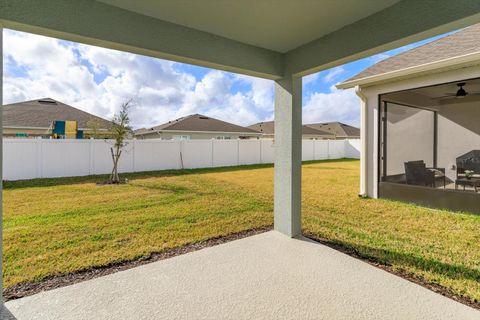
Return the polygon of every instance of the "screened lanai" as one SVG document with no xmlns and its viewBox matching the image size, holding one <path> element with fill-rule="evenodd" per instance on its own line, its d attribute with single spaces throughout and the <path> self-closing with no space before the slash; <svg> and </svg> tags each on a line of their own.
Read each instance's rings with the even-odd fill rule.
<svg viewBox="0 0 480 320">
<path fill-rule="evenodd" d="M 380 194 L 386 197 L 411 201 L 433 206 L 443 206 L 453 209 L 477 212 L 476 202 L 480 199 L 480 122 L 480 79 L 476 78 L 395 92 L 381 95 L 380 107 L 381 115 L 379 123 L 380 141 L 379 167 L 380 171 Z"/>
</svg>

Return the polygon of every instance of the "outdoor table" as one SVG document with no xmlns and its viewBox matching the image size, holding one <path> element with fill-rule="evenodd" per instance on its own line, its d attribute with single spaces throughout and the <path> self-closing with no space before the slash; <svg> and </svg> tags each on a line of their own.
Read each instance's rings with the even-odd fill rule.
<svg viewBox="0 0 480 320">
<path fill-rule="evenodd" d="M 480 187 L 480 178 L 469 178 L 471 179 L 463 178 L 459 178 L 455 180 L 455 189 L 457 190 L 458 185 L 459 186 L 463 186 L 463 190 L 465 190 L 465 186 L 470 186 L 474 188 L 476 193 Z"/>
</svg>

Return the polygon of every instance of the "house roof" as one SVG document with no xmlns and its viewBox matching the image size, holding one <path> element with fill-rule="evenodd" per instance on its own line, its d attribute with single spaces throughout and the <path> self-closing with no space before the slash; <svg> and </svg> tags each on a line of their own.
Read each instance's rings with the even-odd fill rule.
<svg viewBox="0 0 480 320">
<path fill-rule="evenodd" d="M 174 120 L 168 122 L 148 129 L 143 128 L 135 131 L 135 135 L 145 134 L 149 132 L 170 131 L 213 132 L 238 133 L 247 134 L 258 134 L 258 132 L 254 130 L 234 124 L 199 114 L 194 114 Z"/>
<path fill-rule="evenodd" d="M 77 121 L 79 128 L 87 128 L 87 121 L 94 119 L 98 120 L 101 129 L 107 129 L 111 127 L 111 122 L 99 117 L 50 98 L 44 98 L 42 99 L 34 100 L 10 104 L 3 106 L 3 126 L 6 127 L 31 128 L 49 128 L 53 121 L 62 120 L 67 121 L 65 120 Z"/>
<path fill-rule="evenodd" d="M 264 134 L 274 134 L 274 121 L 268 121 L 266 122 L 260 122 L 252 125 L 247 128 L 249 128 L 255 130 Z M 302 135 L 328 136 L 332 136 L 332 133 L 326 132 L 328 131 L 320 130 L 303 124 L 302 129 Z"/>
<path fill-rule="evenodd" d="M 331 122 L 327 123 L 317 123 L 304 125 L 317 130 L 321 130 L 328 133 L 328 134 L 332 134 L 338 137 L 360 137 L 360 129 L 340 122 Z"/>
<path fill-rule="evenodd" d="M 381 61 L 364 70 L 356 75 L 343 82 L 338 87 L 347 87 L 345 84 L 380 75 L 424 65 L 431 64 L 437 62 L 480 52 L 480 24 L 476 24 L 442 38 L 404 52 Z"/>
</svg>

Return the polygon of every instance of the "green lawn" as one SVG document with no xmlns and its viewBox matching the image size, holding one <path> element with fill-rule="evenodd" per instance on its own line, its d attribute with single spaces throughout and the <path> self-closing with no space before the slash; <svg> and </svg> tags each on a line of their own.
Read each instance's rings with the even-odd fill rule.
<svg viewBox="0 0 480 320">
<path fill-rule="evenodd" d="M 94 182 L 103 179 L 98 177 L 37 180 L 5 183 L 4 196 L 4 285 L 8 287 L 23 282 L 38 281 L 52 274 L 62 274 L 108 263 L 132 259 L 155 252 L 253 228 L 271 225 L 273 221 L 273 170 L 271 166 L 252 166 L 246 167 L 162 172 L 126 175 L 130 180 L 129 185 L 97 186 Z M 359 161 L 345 160 L 306 163 L 303 167 L 303 227 L 305 233 L 354 249 L 361 255 L 391 265 L 394 269 L 420 276 L 430 282 L 439 284 L 474 301 L 480 302 L 480 216 L 428 209 L 390 201 L 357 198 Z"/>
</svg>

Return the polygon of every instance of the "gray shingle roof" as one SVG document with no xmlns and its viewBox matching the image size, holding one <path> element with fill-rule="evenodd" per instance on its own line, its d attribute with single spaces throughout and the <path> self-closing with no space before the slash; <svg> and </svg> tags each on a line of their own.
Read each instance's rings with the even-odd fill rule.
<svg viewBox="0 0 480 320">
<path fill-rule="evenodd" d="M 249 128 L 255 130 L 264 134 L 274 134 L 274 121 L 268 121 L 266 122 L 260 122 L 252 125 L 247 128 Z M 332 136 L 332 133 L 330 133 L 326 131 L 317 129 L 307 125 L 303 125 L 302 128 L 302 134 L 305 135 L 327 136 Z"/>
<path fill-rule="evenodd" d="M 360 129 L 340 122 L 331 122 L 329 123 L 321 123 L 307 124 L 306 126 L 329 133 L 329 134 L 333 134 L 338 137 L 360 137 Z"/>
<path fill-rule="evenodd" d="M 136 134 L 146 133 L 150 131 L 183 131 L 206 132 L 218 132 L 241 133 L 255 134 L 259 132 L 254 130 L 217 119 L 198 114 L 194 114 L 174 120 L 168 122 L 149 129 L 140 129 Z"/>
<path fill-rule="evenodd" d="M 107 129 L 111 127 L 111 122 L 63 103 L 50 98 L 46 98 L 42 99 L 16 103 L 5 105 L 3 107 L 3 126 L 6 127 L 33 128 L 49 128 L 54 120 L 68 120 L 77 121 L 79 128 L 86 128 L 89 120 L 94 119 L 98 120 L 101 129 Z"/>
<path fill-rule="evenodd" d="M 442 38 L 404 52 L 379 62 L 366 69 L 344 82 L 347 82 L 373 76 L 417 66 L 473 53 L 480 52 L 480 24 L 476 24 Z"/>
</svg>

